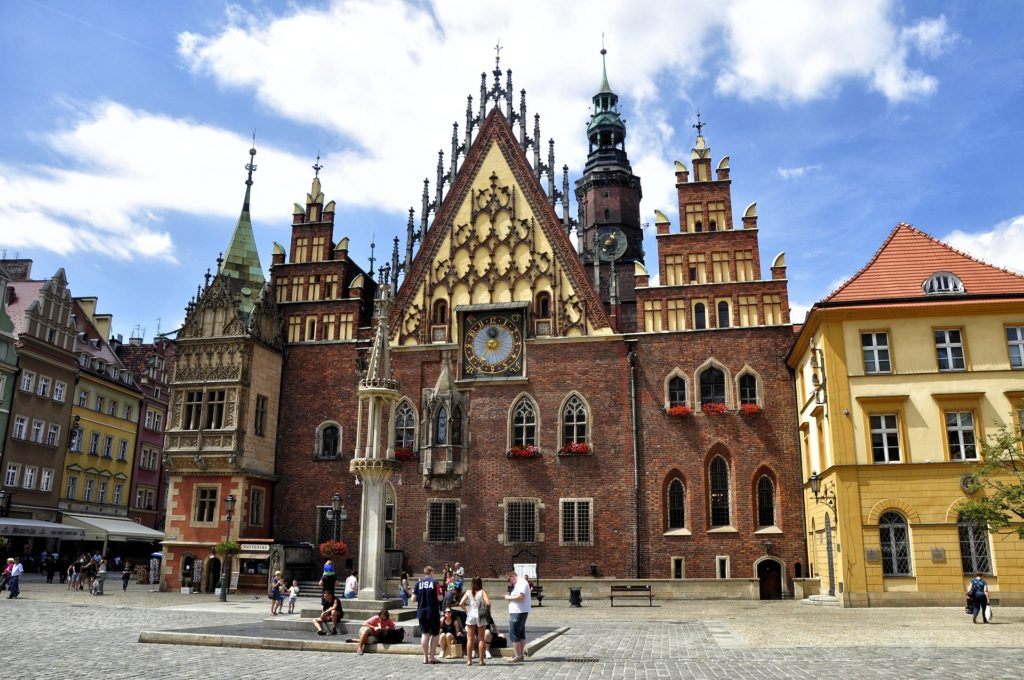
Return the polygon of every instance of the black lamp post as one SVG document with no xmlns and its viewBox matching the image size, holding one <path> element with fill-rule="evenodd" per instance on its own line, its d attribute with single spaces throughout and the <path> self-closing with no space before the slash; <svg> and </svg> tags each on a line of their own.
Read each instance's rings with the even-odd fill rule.
<svg viewBox="0 0 1024 680">
<path fill-rule="evenodd" d="M 13 493 L 7 492 L 6 490 L 0 489 L 0 517 L 5 517 L 9 516 L 10 507 L 13 497 Z"/>
<path fill-rule="evenodd" d="M 220 596 L 220 602 L 227 602 L 228 577 L 228 568 L 230 557 L 226 552 L 223 556 L 224 563 L 222 565 Z M 226 511 L 227 531 L 225 541 L 230 541 L 230 526 L 232 518 L 233 510 L 236 500 L 233 494 L 228 494 L 225 500 Z"/>
<path fill-rule="evenodd" d="M 816 502 L 825 505 L 833 511 L 831 516 L 827 511 L 825 515 L 825 522 L 827 563 L 829 582 L 829 596 L 835 596 L 835 572 L 833 552 L 832 515 L 837 521 L 837 498 L 834 491 L 834 483 L 830 481 L 822 491 L 821 485 L 822 481 L 817 472 L 813 471 L 808 481 L 811 490 Z"/>
<path fill-rule="evenodd" d="M 342 501 L 340 493 L 336 492 L 332 497 L 332 505 L 334 525 L 334 540 L 339 541 L 339 524 Z"/>
</svg>

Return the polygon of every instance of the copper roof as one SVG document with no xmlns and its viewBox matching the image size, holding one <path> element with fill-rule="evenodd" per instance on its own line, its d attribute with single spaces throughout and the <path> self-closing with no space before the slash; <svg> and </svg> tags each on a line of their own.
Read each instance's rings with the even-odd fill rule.
<svg viewBox="0 0 1024 680">
<path fill-rule="evenodd" d="M 909 225 L 900 223 L 893 231 L 868 263 L 821 302 L 826 303 L 841 303 L 890 299 L 921 298 L 935 298 L 940 296 L 925 294 L 923 284 L 932 274 L 946 272 L 954 274 L 962 281 L 965 295 L 980 295 L 1024 293 L 1024 276 L 982 261 L 958 250 Z"/>
</svg>

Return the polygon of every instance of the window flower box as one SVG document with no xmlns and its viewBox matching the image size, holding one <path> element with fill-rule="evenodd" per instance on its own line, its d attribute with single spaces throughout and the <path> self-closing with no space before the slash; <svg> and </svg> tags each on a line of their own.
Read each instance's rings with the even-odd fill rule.
<svg viewBox="0 0 1024 680">
<path fill-rule="evenodd" d="M 753 415 L 760 414 L 763 410 L 762 405 L 757 403 L 744 403 L 746 404 L 741 404 L 740 409 L 741 413 L 745 415 Z"/>
<path fill-rule="evenodd" d="M 674 406 L 670 406 L 667 410 L 667 414 L 671 416 L 679 416 L 679 417 L 692 415 L 694 410 L 690 407 L 683 405 L 676 405 Z"/>
<path fill-rule="evenodd" d="M 728 410 L 726 404 L 714 402 L 703 403 L 701 409 L 703 413 L 716 415 L 725 414 Z"/>
<path fill-rule="evenodd" d="M 331 540 L 320 544 L 320 552 L 323 557 L 328 558 L 336 558 L 346 556 L 348 551 L 347 544 L 343 541 L 335 541 Z"/>
<path fill-rule="evenodd" d="M 414 459 L 415 457 L 413 450 L 410 448 L 401 447 L 394 450 L 395 459 L 402 461 L 409 461 Z"/>
<path fill-rule="evenodd" d="M 591 446 L 586 442 L 568 442 L 560 449 L 560 455 L 567 456 L 581 456 L 590 455 L 592 452 Z"/>
<path fill-rule="evenodd" d="M 538 447 L 534 445 L 527 445 L 523 446 L 514 446 L 509 449 L 506 454 L 506 458 L 532 458 L 540 455 L 540 451 Z"/>
</svg>

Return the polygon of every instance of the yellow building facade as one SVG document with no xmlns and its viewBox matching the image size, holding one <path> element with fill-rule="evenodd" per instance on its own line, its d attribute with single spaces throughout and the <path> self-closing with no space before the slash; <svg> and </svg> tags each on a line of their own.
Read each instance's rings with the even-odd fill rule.
<svg viewBox="0 0 1024 680">
<path fill-rule="evenodd" d="M 811 309 L 788 360 L 796 375 L 810 575 L 819 579 L 821 594 L 834 594 L 842 606 L 959 605 L 976 569 L 985 572 L 994 599 L 1004 605 L 1024 605 L 1024 543 L 1014 535 L 993 535 L 961 518 L 958 508 L 976 492 L 968 477 L 979 460 L 986 436 L 1003 426 L 1020 427 L 1024 406 L 1024 277 L 977 261 L 906 225 L 899 225 L 875 256 L 860 272 Z"/>
</svg>

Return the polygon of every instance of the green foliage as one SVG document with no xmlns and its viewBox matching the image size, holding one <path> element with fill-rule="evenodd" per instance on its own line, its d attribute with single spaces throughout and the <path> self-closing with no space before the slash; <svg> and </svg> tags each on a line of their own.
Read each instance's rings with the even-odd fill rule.
<svg viewBox="0 0 1024 680">
<path fill-rule="evenodd" d="M 222 541 L 215 546 L 216 555 L 234 555 L 240 553 L 240 547 L 238 543 L 234 541 Z"/>
<path fill-rule="evenodd" d="M 981 526 L 986 526 L 993 532 L 1014 532 L 1024 541 L 1024 524 L 1019 523 L 1024 519 L 1024 439 L 1019 432 L 1004 426 L 986 441 L 981 451 L 981 461 L 972 471 L 976 496 L 962 507 L 961 512 L 968 518 Z"/>
</svg>

